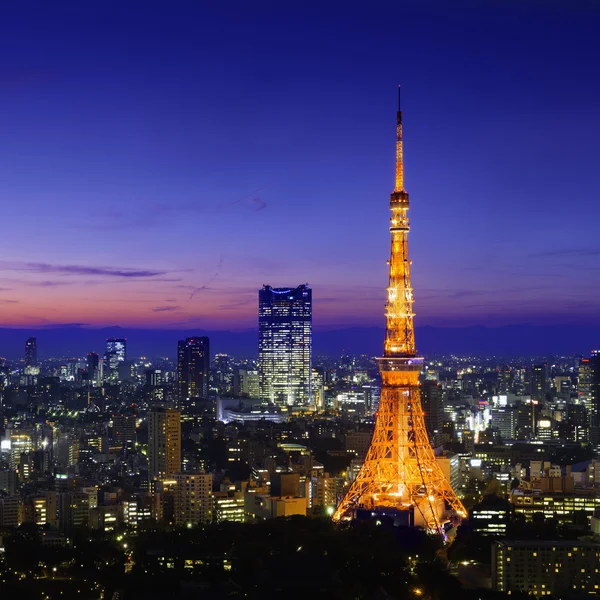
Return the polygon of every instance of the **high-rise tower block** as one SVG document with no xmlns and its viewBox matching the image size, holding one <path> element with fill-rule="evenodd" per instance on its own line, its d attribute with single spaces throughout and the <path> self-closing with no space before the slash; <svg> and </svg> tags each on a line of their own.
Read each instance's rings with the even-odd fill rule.
<svg viewBox="0 0 600 600">
<path fill-rule="evenodd" d="M 312 401 L 312 290 L 306 285 L 301 285 L 295 288 L 276 288 L 266 285 L 259 291 L 259 377 L 261 398 L 280 405 L 296 406 L 309 405 Z"/>
<path fill-rule="evenodd" d="M 402 127 L 402 114 L 399 106 L 397 116 L 396 143 L 396 171 L 395 188 L 390 197 L 390 211 L 391 255 L 389 263 L 389 284 L 387 292 L 384 356 L 377 361 L 383 382 L 373 437 L 363 465 L 333 516 L 335 521 L 352 519 L 360 509 L 397 513 L 412 513 L 414 523 L 431 531 L 441 531 L 445 520 L 453 513 L 461 517 L 466 516 L 466 511 L 440 469 L 429 441 L 421 403 L 419 376 L 424 362 L 415 348 L 413 300 L 408 249 L 409 220 L 407 215 L 409 208 L 409 197 L 404 188 Z"/>
</svg>

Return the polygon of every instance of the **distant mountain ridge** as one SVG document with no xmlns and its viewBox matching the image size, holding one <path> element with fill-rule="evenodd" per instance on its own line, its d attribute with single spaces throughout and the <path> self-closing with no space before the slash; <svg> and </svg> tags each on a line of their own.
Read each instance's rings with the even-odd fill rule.
<svg viewBox="0 0 600 600">
<path fill-rule="evenodd" d="M 29 329 L 0 328 L 0 355 L 13 360 L 23 357 L 25 341 L 30 335 L 38 338 L 38 354 L 40 358 L 75 356 L 81 356 L 91 351 L 103 353 L 105 337 L 123 337 L 128 339 L 128 355 L 165 356 L 175 358 L 177 341 L 186 337 L 206 335 L 211 339 L 211 353 L 223 352 L 242 357 L 255 357 L 257 353 L 257 330 L 238 331 L 160 330 L 111 327 L 96 329 L 72 326 L 60 326 L 55 328 Z M 589 354 L 591 349 L 600 347 L 600 326 L 571 326 L 565 325 L 537 326 L 524 324 L 493 328 L 481 326 L 450 328 L 423 326 L 416 328 L 417 347 L 423 355 L 443 354 L 516 356 Z M 313 354 L 337 356 L 342 353 L 379 355 L 383 349 L 384 329 L 375 327 L 352 327 L 333 330 L 315 328 L 313 335 Z"/>
</svg>

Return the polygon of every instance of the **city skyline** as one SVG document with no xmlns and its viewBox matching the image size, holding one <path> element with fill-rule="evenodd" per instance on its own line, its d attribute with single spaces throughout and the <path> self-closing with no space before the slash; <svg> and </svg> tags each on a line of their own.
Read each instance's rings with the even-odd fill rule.
<svg viewBox="0 0 600 600">
<path fill-rule="evenodd" d="M 217 7 L 159 13 L 151 2 L 142 16 L 127 6 L 103 11 L 54 5 L 33 22 L 20 7 L 5 7 L 1 45 L 14 59 L 0 75 L 3 113 L 11 115 L 2 156 L 0 196 L 7 207 L 5 257 L 0 266 L 1 326 L 37 328 L 65 324 L 171 329 L 240 330 L 256 328 L 256 291 L 265 282 L 308 281 L 314 291 L 314 327 L 383 326 L 386 278 L 383 209 L 372 209 L 388 192 L 393 167 L 388 117 L 395 105 L 395 85 L 403 83 L 408 184 L 416 201 L 413 218 L 421 224 L 414 237 L 416 325 L 444 326 L 597 323 L 597 247 L 594 236 L 599 218 L 592 201 L 599 190 L 594 174 L 594 144 L 600 124 L 593 103 L 599 84 L 590 76 L 599 53 L 592 31 L 598 10 L 576 3 L 563 7 L 526 2 L 516 6 L 483 7 L 468 1 L 461 7 L 405 2 L 363 16 L 329 5 L 318 14 L 239 7 L 234 19 Z M 566 194 L 579 210 L 564 211 Z"/>
<path fill-rule="evenodd" d="M 427 600 L 600 597 L 600 348 L 597 144 L 600 116 L 597 112 L 600 6 L 587 0 L 459 0 L 391 0 L 367 5 L 337 0 L 301 4 L 146 0 L 142 3 L 31 0 L 0 7 L 0 198 L 4 207 L 0 269 L 0 583 L 4 598 L 161 600 L 165 598 L 294 598 Z"/>
</svg>

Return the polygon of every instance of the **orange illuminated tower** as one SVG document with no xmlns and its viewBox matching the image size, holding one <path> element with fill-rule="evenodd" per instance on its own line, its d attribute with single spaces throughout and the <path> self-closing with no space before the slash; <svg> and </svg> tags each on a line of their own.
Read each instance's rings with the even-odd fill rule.
<svg viewBox="0 0 600 600">
<path fill-rule="evenodd" d="M 396 142 L 396 175 L 395 188 L 390 198 L 391 220 L 391 255 L 389 263 L 389 284 L 387 292 L 384 356 L 377 361 L 382 378 L 382 388 L 373 437 L 364 464 L 333 516 L 334 521 L 352 519 L 359 509 L 384 512 L 412 511 L 415 524 L 432 531 L 440 531 L 445 520 L 450 515 L 465 516 L 465 509 L 440 468 L 428 439 L 420 397 L 419 377 L 424 359 L 417 354 L 414 335 L 413 291 L 411 286 L 408 247 L 409 220 L 407 215 L 409 207 L 409 195 L 404 189 L 403 171 L 402 118 L 399 106 L 397 117 Z"/>
</svg>

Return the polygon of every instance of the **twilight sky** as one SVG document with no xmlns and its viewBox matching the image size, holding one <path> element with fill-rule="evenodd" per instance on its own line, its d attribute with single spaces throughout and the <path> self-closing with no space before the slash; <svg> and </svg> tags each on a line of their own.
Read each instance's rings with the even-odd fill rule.
<svg viewBox="0 0 600 600">
<path fill-rule="evenodd" d="M 388 198 L 393 186 L 396 85 L 402 83 L 405 130 L 406 186 L 412 202 L 411 244 L 418 325 L 600 323 L 600 177 L 598 140 L 600 136 L 600 6 L 596 2 L 507 0 L 503 1 L 275 2 L 120 1 L 32 2 L 25 0 L 0 6 L 0 199 L 2 210 L 0 273 L 0 325 L 34 327 L 62 323 L 168 328 L 241 329 L 256 326 L 257 289 L 264 283 L 282 287 L 308 282 L 313 289 L 315 326 L 382 325 L 388 251 Z"/>
</svg>

